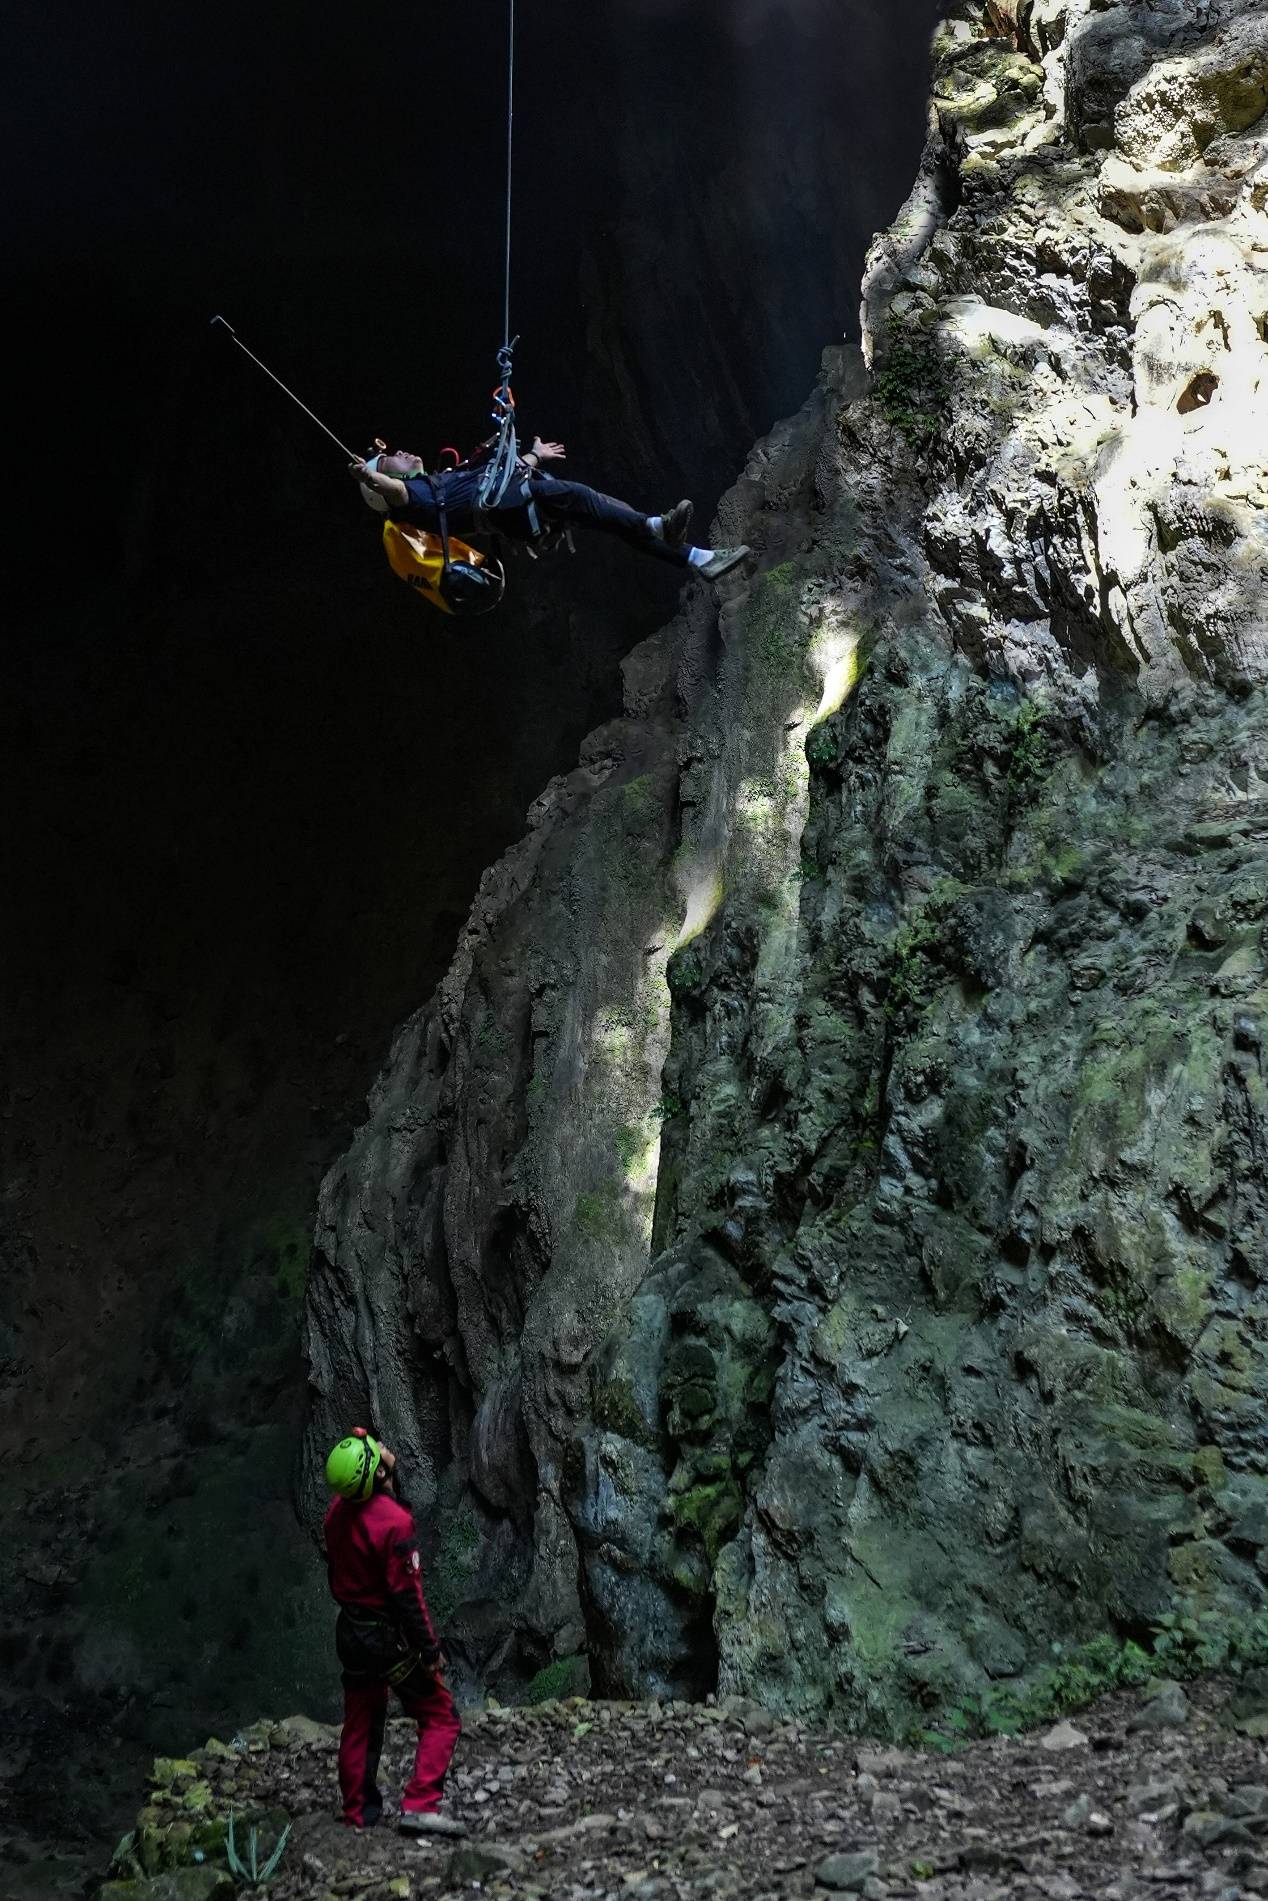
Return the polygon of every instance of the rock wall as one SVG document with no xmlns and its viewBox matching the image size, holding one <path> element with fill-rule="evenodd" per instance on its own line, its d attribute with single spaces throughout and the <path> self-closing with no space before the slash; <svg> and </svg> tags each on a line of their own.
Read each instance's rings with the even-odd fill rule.
<svg viewBox="0 0 1268 1901">
<path fill-rule="evenodd" d="M 1268 1597 L 1268 1115 L 1263 1046 L 1268 1017 L 1268 346 L 1268 7 L 1192 0 L 1145 6 L 999 0 L 953 6 L 941 32 L 928 146 L 912 201 L 874 247 L 864 286 L 865 357 L 833 349 L 807 408 L 757 447 L 718 524 L 759 549 L 758 577 L 687 597 L 680 619 L 626 661 L 626 709 L 534 806 L 525 840 L 485 877 L 449 976 L 397 1039 L 354 1148 L 324 1184 L 307 1324 L 314 1399 L 304 1469 L 314 1510 L 325 1443 L 352 1419 L 369 1415 L 406 1456 L 433 1540 L 432 1587 L 467 1678 L 508 1690 L 730 1691 L 899 1733 L 994 1682 L 1025 1690 L 1055 1644 L 1137 1637 L 1182 1610 L 1231 1624 Z"/>
</svg>

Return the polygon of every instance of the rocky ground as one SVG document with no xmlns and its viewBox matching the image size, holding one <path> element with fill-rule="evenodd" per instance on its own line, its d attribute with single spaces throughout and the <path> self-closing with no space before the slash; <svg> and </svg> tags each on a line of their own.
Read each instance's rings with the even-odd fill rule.
<svg viewBox="0 0 1268 1901">
<path fill-rule="evenodd" d="M 711 1705 L 569 1701 L 468 1713 L 452 1782 L 452 1812 L 469 1826 L 461 1844 L 406 1841 L 389 1826 L 354 1836 L 334 1814 L 336 1731 L 301 1717 L 211 1744 L 184 1763 L 158 1763 L 150 1802 L 121 1851 L 99 1901 L 228 1901 L 234 1886 L 216 1866 L 227 1811 L 258 1815 L 261 1848 L 273 1843 L 286 1811 L 293 1828 L 269 1891 L 272 1901 L 357 1901 L 483 1895 L 538 1901 L 677 1901 L 700 1894 L 768 1901 L 787 1896 L 923 1897 L 930 1901 L 1144 1901 L 1144 1897 L 1268 1896 L 1268 1792 L 1263 1685 L 1165 1685 L 1112 1697 L 1042 1732 L 974 1743 L 957 1753 L 885 1748 L 776 1718 L 742 1698 Z M 396 1791 L 412 1749 L 410 1725 L 392 1721 L 384 1757 L 386 1791 Z M 170 1866 L 194 1852 L 202 1865 Z"/>
</svg>

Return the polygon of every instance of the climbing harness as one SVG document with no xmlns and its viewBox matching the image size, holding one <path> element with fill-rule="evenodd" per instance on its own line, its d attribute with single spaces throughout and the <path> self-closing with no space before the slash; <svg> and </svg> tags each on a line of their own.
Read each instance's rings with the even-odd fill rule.
<svg viewBox="0 0 1268 1901">
<path fill-rule="evenodd" d="M 365 1607 L 341 1605 L 339 1620 L 345 1640 L 340 1660 L 350 1675 L 377 1678 L 395 1684 L 409 1676 L 421 1662 L 421 1652 L 412 1647 L 390 1615 L 372 1611 Z M 362 1657 L 348 1656 L 348 1639 L 362 1651 Z M 336 1642 L 338 1648 L 339 1632 L 337 1628 Z"/>
<path fill-rule="evenodd" d="M 499 560 L 476 552 L 464 543 L 455 544 L 461 551 L 457 559 L 453 558 L 443 486 L 433 475 L 427 479 L 437 513 L 442 555 L 442 568 L 438 589 L 441 606 L 453 615 L 473 615 L 488 612 L 499 604 L 505 591 L 505 573 Z"/>
</svg>

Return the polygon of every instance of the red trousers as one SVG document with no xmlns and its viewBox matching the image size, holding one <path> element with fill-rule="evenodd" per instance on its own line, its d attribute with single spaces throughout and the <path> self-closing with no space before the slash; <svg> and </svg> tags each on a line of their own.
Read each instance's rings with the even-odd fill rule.
<svg viewBox="0 0 1268 1901">
<path fill-rule="evenodd" d="M 418 1669 L 393 1686 L 386 1679 L 344 1674 L 344 1718 L 338 1762 L 344 1821 L 351 1826 L 366 1826 L 378 1821 L 383 1809 L 377 1779 L 390 1689 L 394 1689 L 404 1710 L 417 1724 L 418 1738 L 413 1773 L 402 1794 L 401 1811 L 435 1812 L 440 1806 L 445 1780 L 462 1728 L 451 1695 L 442 1682 Z"/>
</svg>

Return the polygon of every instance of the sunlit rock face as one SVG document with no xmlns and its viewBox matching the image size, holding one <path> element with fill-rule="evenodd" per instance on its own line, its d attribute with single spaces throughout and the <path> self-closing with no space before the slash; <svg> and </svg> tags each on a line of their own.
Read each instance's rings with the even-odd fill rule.
<svg viewBox="0 0 1268 1901">
<path fill-rule="evenodd" d="M 1064 680 L 1073 649 L 1120 645 L 1122 664 L 1158 686 L 1177 675 L 1249 685 L 1265 668 L 1264 311 L 1268 303 L 1263 115 L 1268 64 L 1268 14 L 1261 9 L 1176 9 L 1020 10 L 1014 45 L 966 40 L 940 83 L 940 146 L 955 148 L 961 191 L 982 223 L 947 245 L 935 241 L 888 308 L 910 333 L 937 335 L 973 385 L 953 406 L 972 479 L 939 496 L 925 526 L 942 608 L 965 650 L 989 662 L 999 647 L 1021 678 Z M 1036 14 L 1061 42 L 1039 60 Z M 1016 392 L 1025 386 L 1027 415 L 1012 423 Z"/>
<path fill-rule="evenodd" d="M 685 1693 L 715 1686 L 901 1733 L 987 1693 L 1024 1712 L 1056 1644 L 1143 1639 L 1171 1612 L 1206 1616 L 1216 1643 L 1268 1597 L 1268 1090 L 1268 658 L 1263 7 L 998 4 L 954 6 L 940 37 L 928 148 L 910 204 L 874 248 L 863 292 L 866 359 L 831 351 L 811 403 L 756 450 L 719 523 L 759 549 L 760 572 L 704 598 L 626 663 L 626 716 L 592 735 L 576 771 L 546 789 L 524 841 L 487 875 L 447 980 L 399 1035 L 354 1148 L 325 1182 L 307 1332 L 315 1393 L 307 1485 L 335 1422 L 367 1410 L 407 1451 L 434 1537 L 434 1580 L 458 1664 L 471 1681 Z"/>
</svg>

